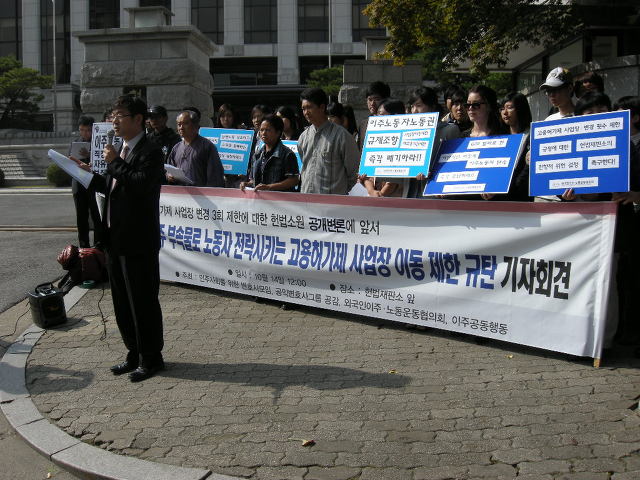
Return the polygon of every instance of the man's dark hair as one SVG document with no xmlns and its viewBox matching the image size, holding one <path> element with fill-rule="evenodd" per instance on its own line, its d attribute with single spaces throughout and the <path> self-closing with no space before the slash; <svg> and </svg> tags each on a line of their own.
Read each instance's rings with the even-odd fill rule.
<svg viewBox="0 0 640 480">
<path fill-rule="evenodd" d="M 300 100 L 306 100 L 318 106 L 324 105 L 325 109 L 328 104 L 328 97 L 324 90 L 315 87 L 305 89 L 300 95 Z"/>
<path fill-rule="evenodd" d="M 94 122 L 94 118 L 90 116 L 83 115 L 79 117 L 78 126 L 92 126 Z"/>
<path fill-rule="evenodd" d="M 619 99 L 613 106 L 613 110 L 630 110 L 631 118 L 635 115 L 640 115 L 640 97 L 636 96 L 624 96 Z M 635 128 L 640 130 L 640 120 L 634 124 Z"/>
<path fill-rule="evenodd" d="M 133 116 L 138 115 L 142 115 L 142 120 L 141 125 L 144 130 L 144 122 L 146 118 L 147 114 L 147 106 L 145 102 L 139 97 L 131 95 L 125 95 L 118 97 L 113 106 L 113 110 L 118 109 L 126 109 Z"/>
<path fill-rule="evenodd" d="M 327 113 L 328 115 L 337 117 L 341 117 L 341 118 L 345 116 L 345 112 L 344 107 L 341 103 L 337 102 L 331 102 L 327 107 Z"/>
<path fill-rule="evenodd" d="M 380 81 L 375 81 L 369 85 L 366 91 L 365 97 L 373 95 L 377 95 L 384 99 L 390 97 L 390 89 L 389 85 L 384 83 Z"/>
<path fill-rule="evenodd" d="M 378 108 L 384 108 L 387 113 L 391 115 L 405 114 L 405 107 L 404 103 L 400 100 L 391 98 L 389 98 L 380 104 Z"/>
<path fill-rule="evenodd" d="M 278 132 L 282 133 L 284 129 L 284 124 L 282 118 L 274 114 L 269 114 L 264 117 L 262 121 L 267 122 Z"/>
<path fill-rule="evenodd" d="M 611 100 L 607 95 L 603 93 L 590 91 L 584 94 L 576 103 L 574 110 L 574 115 L 578 116 L 583 115 L 585 111 L 594 107 L 599 106 L 605 106 L 610 112 L 611 108 Z"/>
</svg>

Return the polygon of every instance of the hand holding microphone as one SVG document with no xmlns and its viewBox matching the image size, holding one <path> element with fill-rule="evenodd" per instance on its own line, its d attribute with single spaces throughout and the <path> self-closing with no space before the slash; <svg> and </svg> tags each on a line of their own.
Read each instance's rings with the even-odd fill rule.
<svg viewBox="0 0 640 480">
<path fill-rule="evenodd" d="M 113 145 L 113 141 L 115 134 L 114 130 L 112 129 L 107 132 L 107 144 L 103 150 L 104 159 L 107 164 L 110 164 L 114 159 L 118 157 L 118 154 L 115 149 Z"/>
</svg>

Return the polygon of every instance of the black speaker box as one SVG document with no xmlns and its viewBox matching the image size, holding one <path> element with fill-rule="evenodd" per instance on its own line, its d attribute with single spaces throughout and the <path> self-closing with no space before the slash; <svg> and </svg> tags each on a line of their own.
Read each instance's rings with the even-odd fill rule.
<svg viewBox="0 0 640 480">
<path fill-rule="evenodd" d="M 34 324 L 41 328 L 49 328 L 66 322 L 66 312 L 64 304 L 63 292 L 57 289 L 50 283 L 45 283 L 37 286 L 34 291 L 28 291 L 30 308 Z"/>
</svg>

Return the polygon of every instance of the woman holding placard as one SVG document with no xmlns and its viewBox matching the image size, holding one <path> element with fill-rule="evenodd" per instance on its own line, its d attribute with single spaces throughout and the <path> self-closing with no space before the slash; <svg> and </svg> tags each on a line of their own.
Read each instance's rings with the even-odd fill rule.
<svg viewBox="0 0 640 480">
<path fill-rule="evenodd" d="M 509 130 L 509 134 L 525 134 L 524 146 L 520 156 L 517 161 L 508 193 L 501 195 L 483 194 L 482 197 L 487 200 L 492 199 L 497 200 L 520 201 L 532 201 L 528 194 L 528 188 L 529 166 L 526 159 L 529 148 L 529 133 L 532 120 L 532 114 L 527 99 L 523 94 L 513 92 L 506 95 L 500 102 L 500 118 L 503 123 Z"/>
<path fill-rule="evenodd" d="M 469 90 L 467 101 L 464 105 L 472 125 L 471 129 L 462 132 L 462 137 L 483 137 L 503 134 L 507 132 L 500 122 L 496 91 L 484 85 L 478 85 Z"/>
<path fill-rule="evenodd" d="M 271 114 L 264 117 L 259 127 L 258 134 L 263 143 L 255 152 L 249 177 L 249 181 L 240 183 L 239 189 L 243 190 L 247 187 L 251 187 L 256 191 L 293 191 L 299 182 L 299 172 L 297 160 L 294 153 L 280 141 L 284 127 L 282 118 Z"/>
</svg>

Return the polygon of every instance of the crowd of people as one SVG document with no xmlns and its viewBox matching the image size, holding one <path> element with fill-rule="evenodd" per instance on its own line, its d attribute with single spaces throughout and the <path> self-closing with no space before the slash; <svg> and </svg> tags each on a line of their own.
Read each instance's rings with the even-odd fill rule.
<svg viewBox="0 0 640 480">
<path fill-rule="evenodd" d="M 165 163 L 178 167 L 196 186 L 217 187 L 324 194 L 346 195 L 359 182 L 371 197 L 433 198 L 423 196 L 425 184 L 433 172 L 426 172 L 414 178 L 372 178 L 358 174 L 361 153 L 366 136 L 368 117 L 357 124 L 352 106 L 332 102 L 321 88 L 308 88 L 301 93 L 299 106 L 282 105 L 275 108 L 262 104 L 254 105 L 247 123 L 243 123 L 232 106 L 224 103 L 217 110 L 213 125 L 218 128 L 254 130 L 249 166 L 245 175 L 225 175 L 216 146 L 199 134 L 201 114 L 197 107 L 185 106 L 176 118 L 177 133 L 169 127 L 167 111 L 163 106 L 152 106 L 146 110 L 146 138 L 160 149 Z M 634 273 L 640 265 L 640 252 L 631 244 L 640 232 L 640 214 L 633 207 L 640 202 L 640 98 L 623 96 L 613 104 L 604 91 L 604 83 L 599 75 L 592 73 L 574 83 L 569 70 L 559 67 L 551 71 L 539 89 L 549 98 L 550 110 L 547 120 L 623 109 L 631 111 L 631 192 L 590 195 L 581 195 L 570 189 L 557 196 L 533 198 L 529 195 L 529 140 L 517 161 L 509 191 L 505 194 L 453 195 L 439 196 L 444 199 L 531 201 L 616 201 L 620 204 L 616 233 L 614 286 L 610 297 L 605 347 L 610 347 L 617 329 L 619 342 L 640 342 L 640 329 L 633 317 L 637 309 L 635 298 L 640 282 Z M 442 106 L 437 90 L 424 86 L 417 87 L 406 100 L 393 98 L 388 85 L 377 80 L 369 85 L 364 99 L 369 116 L 437 112 L 439 120 L 435 133 L 431 166 L 443 141 L 465 137 L 483 137 L 508 134 L 529 134 L 532 116 L 527 97 L 514 91 L 499 99 L 495 91 L 486 85 L 476 85 L 467 91 L 455 85 L 444 89 Z M 74 183 L 74 198 L 77 207 L 79 240 L 82 247 L 89 244 L 87 218 L 97 216 L 88 192 Z M 281 140 L 295 140 L 303 164 L 300 170 L 294 153 Z M 99 218 L 94 218 L 95 242 L 100 242 L 103 234 Z M 93 119 L 84 116 L 80 122 L 80 132 L 89 131 Z M 163 183 L 180 184 L 180 180 L 165 172 Z M 116 122 L 112 111 L 106 111 L 103 120 Z M 88 159 L 78 159 L 87 164 Z"/>
</svg>

